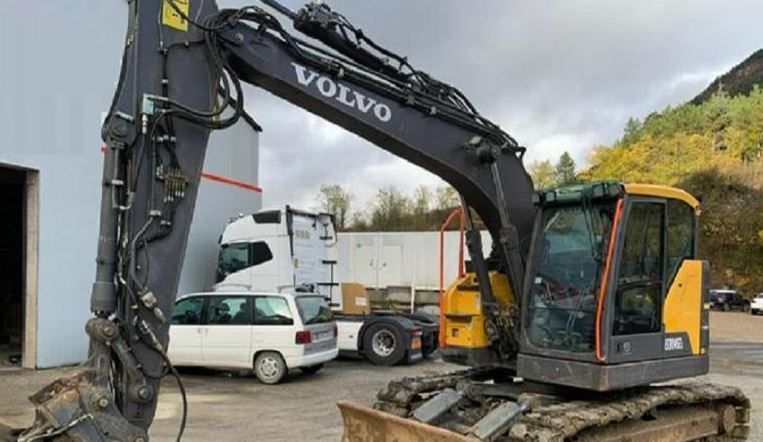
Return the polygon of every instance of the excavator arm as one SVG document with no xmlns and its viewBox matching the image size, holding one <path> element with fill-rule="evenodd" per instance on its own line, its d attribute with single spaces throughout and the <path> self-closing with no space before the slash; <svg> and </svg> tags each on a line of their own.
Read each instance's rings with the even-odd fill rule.
<svg viewBox="0 0 763 442">
<path fill-rule="evenodd" d="M 494 338 L 507 353 L 516 350 L 507 330 L 503 330 L 488 278 L 488 262 L 507 275 L 515 294 L 520 294 L 525 259 L 533 222 L 532 183 L 522 164 L 523 147 L 493 123 L 481 116 L 460 91 L 412 67 L 407 60 L 373 42 L 341 15 L 320 4 L 310 4 L 296 14 L 271 0 L 265 2 L 293 22 L 295 29 L 321 43 L 305 41 L 285 29 L 274 15 L 259 7 L 220 11 L 213 0 L 137 0 L 129 2 L 130 16 L 117 92 L 102 129 L 105 146 L 102 201 L 96 276 L 91 299 L 92 318 L 85 327 L 92 345 L 88 362 L 72 376 L 56 381 L 30 398 L 37 407 L 36 423 L 19 438 L 25 441 L 58 439 L 146 441 L 156 408 L 160 379 L 170 373 L 183 385 L 166 354 L 169 327 L 210 130 L 228 127 L 242 118 L 257 126 L 244 110 L 242 82 L 251 83 L 340 126 L 444 179 L 460 193 L 464 205 L 480 217 L 496 244 L 489 260 L 483 257 L 478 232 L 473 228 L 467 240 L 488 318 L 495 320 Z"/>
</svg>

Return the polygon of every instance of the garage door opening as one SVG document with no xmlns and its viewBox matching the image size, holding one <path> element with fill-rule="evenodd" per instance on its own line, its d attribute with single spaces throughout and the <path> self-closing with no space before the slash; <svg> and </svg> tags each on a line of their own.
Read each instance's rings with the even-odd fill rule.
<svg viewBox="0 0 763 442">
<path fill-rule="evenodd" d="M 34 365 L 33 360 L 27 361 L 29 356 L 26 342 L 28 337 L 25 329 L 35 321 L 27 321 L 30 311 L 30 302 L 36 299 L 36 172 L 7 167 L 0 167 L 0 368 L 5 368 L 24 365 Z M 34 282 L 30 283 L 29 276 L 34 276 Z M 35 291 L 30 298 L 30 289 Z"/>
</svg>

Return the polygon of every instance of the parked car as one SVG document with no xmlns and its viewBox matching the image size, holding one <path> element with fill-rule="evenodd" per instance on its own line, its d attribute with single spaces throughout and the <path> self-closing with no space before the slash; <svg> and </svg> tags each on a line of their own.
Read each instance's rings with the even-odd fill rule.
<svg viewBox="0 0 763 442">
<path fill-rule="evenodd" d="M 237 291 L 188 294 L 177 300 L 172 318 L 168 355 L 173 364 L 180 366 L 201 366 L 219 368 L 252 369 L 259 380 L 267 384 L 276 384 L 283 380 L 289 370 L 298 368 L 309 375 L 319 371 L 324 363 L 337 357 L 337 328 L 328 304 L 322 296 L 312 294 L 258 293 Z"/>
<path fill-rule="evenodd" d="M 763 293 L 758 293 L 752 300 L 750 304 L 750 310 L 752 315 L 757 315 L 763 313 Z"/>
<path fill-rule="evenodd" d="M 746 312 L 750 310 L 750 301 L 746 299 L 739 293 L 735 290 L 725 289 L 716 289 L 714 290 L 710 290 L 710 307 L 713 309 L 726 311 L 735 310 Z"/>
</svg>

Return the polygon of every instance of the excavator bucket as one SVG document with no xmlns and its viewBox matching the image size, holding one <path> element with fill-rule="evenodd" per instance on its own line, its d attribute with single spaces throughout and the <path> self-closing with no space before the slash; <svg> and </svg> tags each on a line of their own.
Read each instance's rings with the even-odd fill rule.
<svg viewBox="0 0 763 442">
<path fill-rule="evenodd" d="M 425 424 L 412 419 L 407 419 L 383 412 L 364 405 L 346 401 L 339 401 L 338 406 L 342 415 L 344 426 L 342 442 L 416 442 L 420 441 L 437 442 L 478 442 L 478 439 L 461 435 L 441 428 Z"/>
</svg>

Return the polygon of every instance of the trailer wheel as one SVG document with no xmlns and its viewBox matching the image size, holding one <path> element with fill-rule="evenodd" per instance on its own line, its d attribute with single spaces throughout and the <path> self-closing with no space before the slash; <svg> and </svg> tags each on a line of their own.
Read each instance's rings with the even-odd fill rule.
<svg viewBox="0 0 763 442">
<path fill-rule="evenodd" d="M 388 366 L 394 365 L 402 361 L 405 355 L 405 342 L 403 334 L 398 328 L 393 325 L 384 323 L 372 325 L 364 334 L 363 343 L 363 351 L 366 357 L 373 363 L 377 365 Z"/>
<path fill-rule="evenodd" d="M 276 352 L 262 352 L 255 358 L 254 367 L 254 371 L 257 378 L 264 384 L 276 384 L 282 381 L 288 372 L 286 364 L 281 355 Z"/>
</svg>

